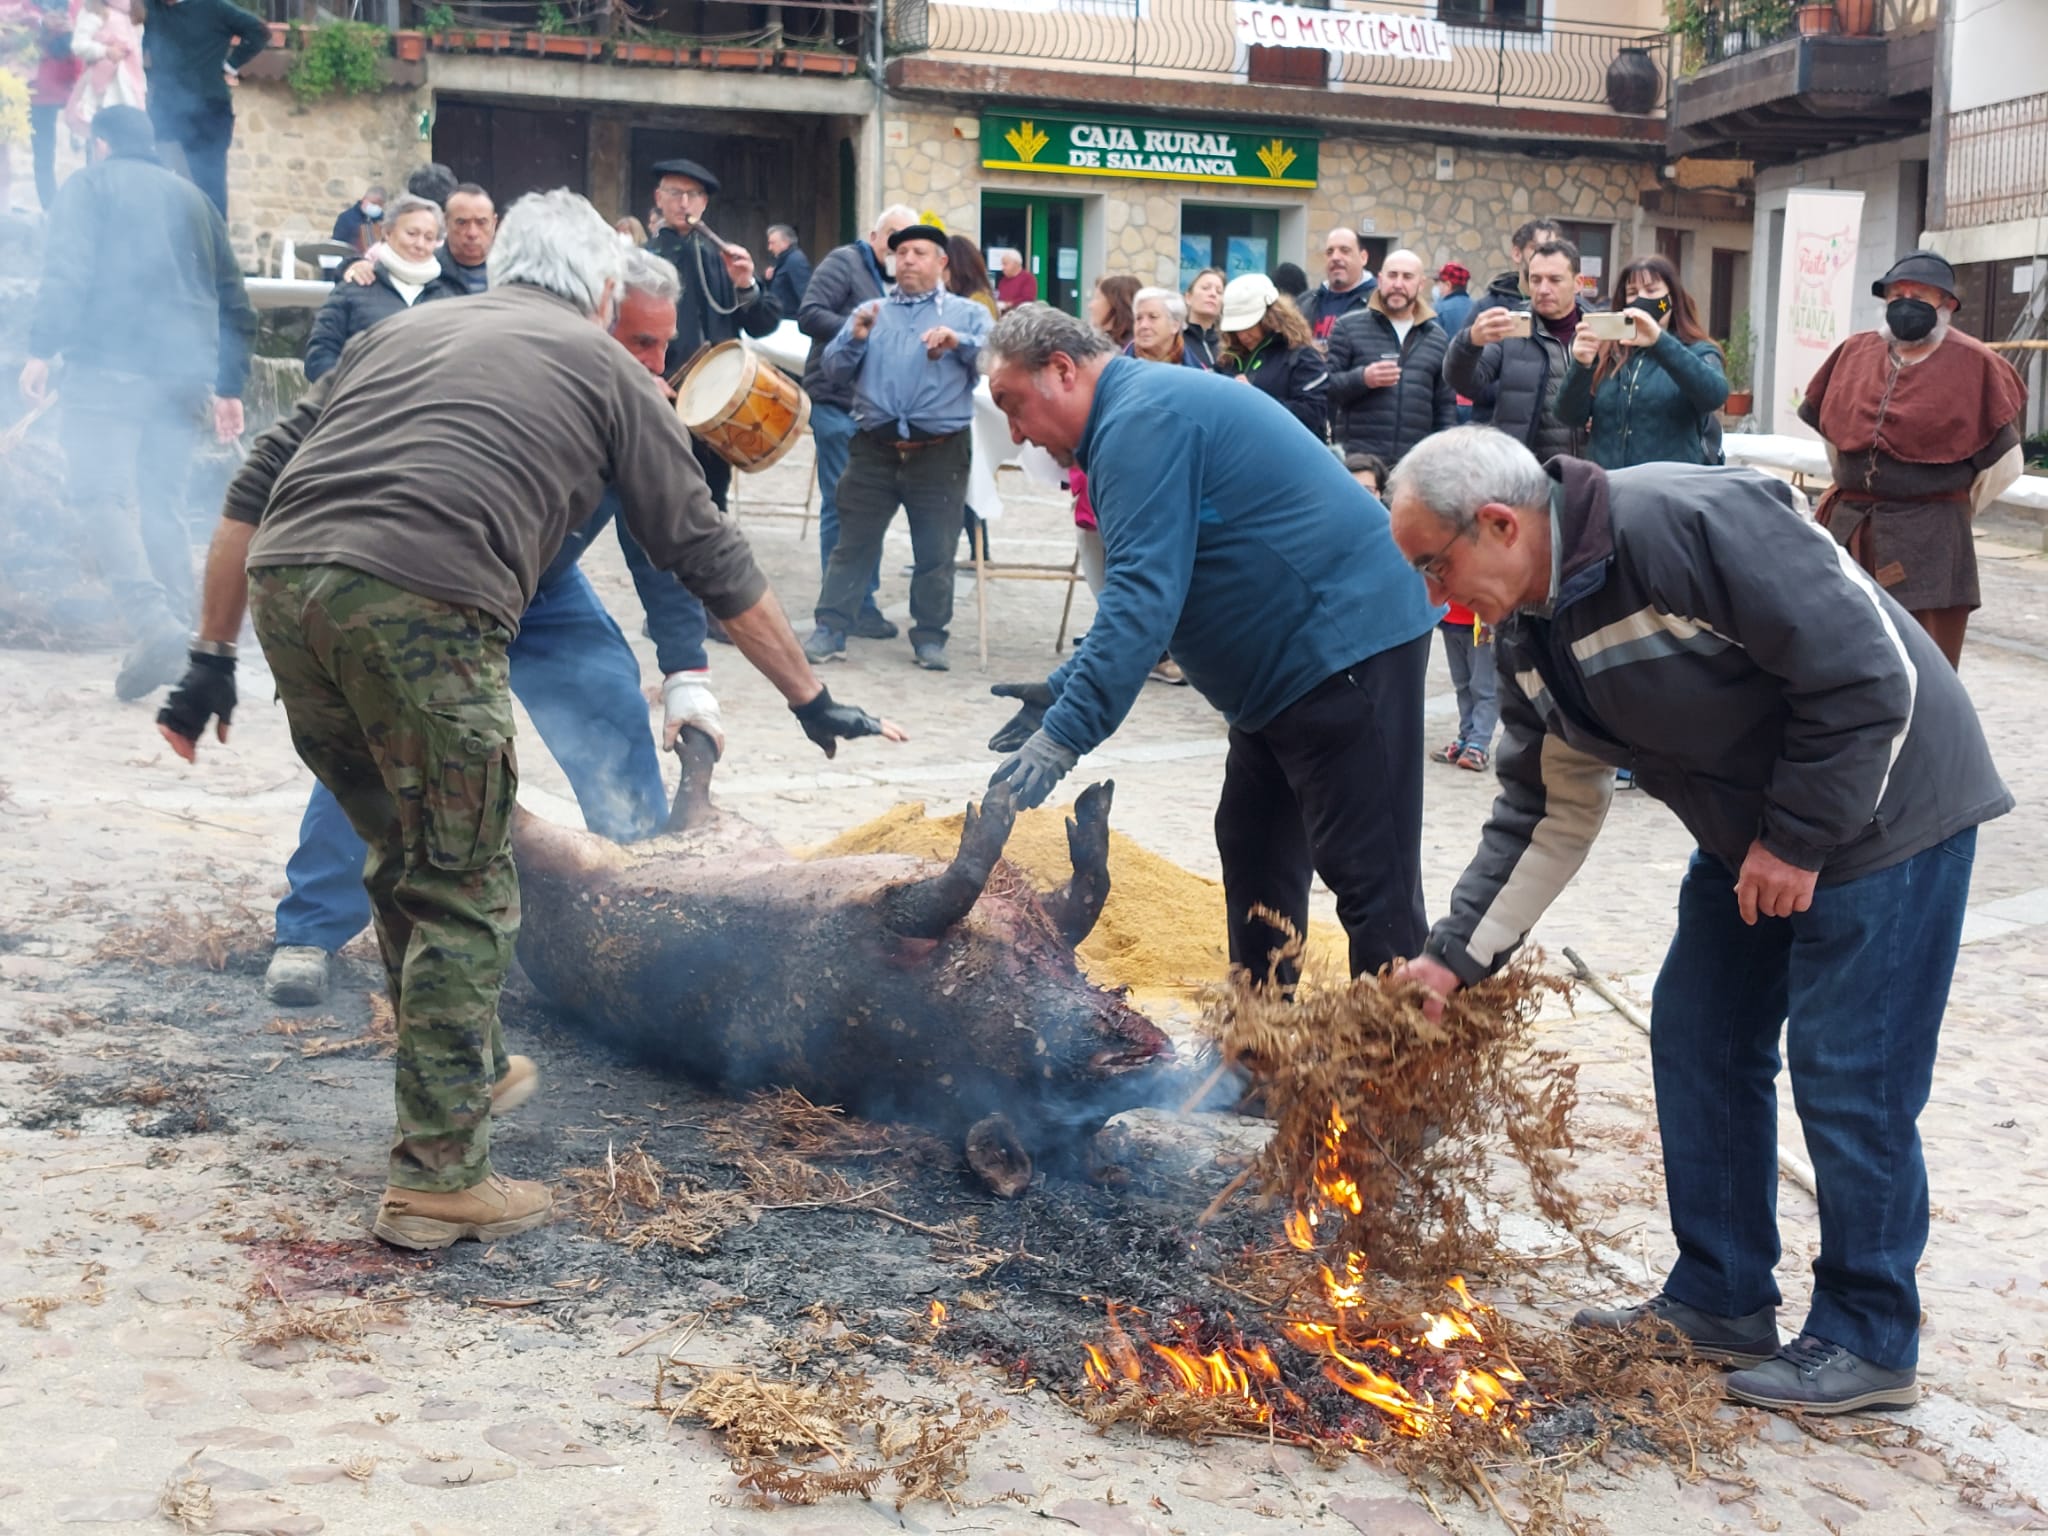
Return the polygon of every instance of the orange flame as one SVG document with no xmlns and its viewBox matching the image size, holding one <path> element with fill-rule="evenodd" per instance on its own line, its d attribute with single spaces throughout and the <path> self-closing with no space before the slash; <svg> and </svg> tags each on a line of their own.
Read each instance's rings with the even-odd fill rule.
<svg viewBox="0 0 2048 1536">
<path fill-rule="evenodd" d="M 945 1325 L 949 1310 L 943 1302 L 935 1300 L 930 1303 L 928 1311 L 928 1321 L 935 1330 Z"/>
</svg>

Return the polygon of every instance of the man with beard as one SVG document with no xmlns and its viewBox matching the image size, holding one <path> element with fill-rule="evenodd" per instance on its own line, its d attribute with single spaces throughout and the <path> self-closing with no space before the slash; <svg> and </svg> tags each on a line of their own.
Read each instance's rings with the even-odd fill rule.
<svg viewBox="0 0 2048 1536">
<path fill-rule="evenodd" d="M 1421 293 L 1423 266 L 1417 253 L 1401 249 L 1385 258 L 1376 288 L 1365 307 L 1347 314 L 1330 333 L 1327 394 L 1332 408 L 1331 436 L 1346 452 L 1369 453 L 1390 467 L 1427 435 L 1456 424 L 1456 397 L 1441 371 L 1448 340 L 1428 300 Z"/>
<path fill-rule="evenodd" d="M 1932 636 L 1951 666 L 1958 668 L 1968 619 L 1981 600 L 1970 520 L 2023 473 L 2021 430 L 2027 392 L 2011 364 L 1950 324 L 1959 304 L 1953 267 L 1935 252 L 1914 251 L 1901 258 L 1871 289 L 1887 306 L 1884 326 L 1849 338 L 1825 361 L 1807 388 L 1798 415 L 1827 442 L 1834 483 L 1815 514 L 1867 572 Z"/>
</svg>

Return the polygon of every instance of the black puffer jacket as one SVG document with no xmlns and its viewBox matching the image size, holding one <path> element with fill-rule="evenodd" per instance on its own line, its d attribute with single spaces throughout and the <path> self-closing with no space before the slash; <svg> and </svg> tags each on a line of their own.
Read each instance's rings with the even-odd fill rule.
<svg viewBox="0 0 2048 1536">
<path fill-rule="evenodd" d="M 1219 372 L 1246 377 L 1254 385 L 1275 398 L 1320 441 L 1327 439 L 1327 392 L 1328 364 L 1320 349 L 1311 344 L 1289 349 L 1281 335 L 1267 335 L 1247 359 L 1225 353 Z"/>
<path fill-rule="evenodd" d="M 1368 306 L 1342 317 L 1331 333 L 1328 352 L 1331 437 L 1348 452 L 1366 452 L 1380 457 L 1389 467 L 1425 436 L 1456 424 L 1456 395 L 1442 374 L 1448 337 L 1426 302 L 1419 301 L 1404 345 L 1376 295 Z M 1387 358 L 1399 358 L 1401 375 L 1393 386 L 1369 387 L 1364 378 L 1366 366 Z"/>
<path fill-rule="evenodd" d="M 1452 388 L 1473 401 L 1492 401 L 1491 425 L 1523 441 L 1541 461 L 1562 454 L 1578 454 L 1583 432 L 1559 420 L 1553 408 L 1571 358 L 1567 347 L 1553 338 L 1540 319 L 1532 318 L 1532 334 L 1478 346 L 1472 341 L 1470 325 L 1446 350 L 1443 375 Z"/>
<path fill-rule="evenodd" d="M 363 285 L 341 280 L 335 283 L 329 297 L 315 317 L 305 353 L 305 371 L 309 384 L 334 369 L 348 340 L 391 316 L 405 311 L 409 307 L 380 265 L 372 283 Z M 414 302 L 418 304 L 434 300 L 467 296 L 467 288 L 445 272 L 422 287 Z"/>
</svg>

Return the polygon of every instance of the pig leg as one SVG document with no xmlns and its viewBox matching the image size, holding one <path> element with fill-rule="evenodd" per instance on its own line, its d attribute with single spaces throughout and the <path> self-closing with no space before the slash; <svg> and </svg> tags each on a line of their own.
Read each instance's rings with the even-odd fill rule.
<svg viewBox="0 0 2048 1536">
<path fill-rule="evenodd" d="M 949 868 L 941 875 L 895 888 L 885 896 L 884 924 L 892 932 L 905 938 L 938 939 L 967 914 L 984 890 L 1013 825 L 1016 811 L 1006 785 L 992 786 L 979 809 L 970 804 L 965 814 L 961 844 Z"/>
<path fill-rule="evenodd" d="M 1114 789 L 1112 780 L 1086 788 L 1074 803 L 1075 814 L 1066 824 L 1073 874 L 1067 885 L 1044 899 L 1044 909 L 1069 946 L 1077 946 L 1092 932 L 1109 894 L 1110 882 L 1107 860 L 1109 843 L 1108 816 Z"/>
<path fill-rule="evenodd" d="M 662 831 L 668 834 L 686 832 L 707 820 L 714 814 L 709 795 L 711 777 L 717 758 L 717 749 L 710 736 L 692 726 L 686 725 L 680 729 L 673 749 L 681 762 L 681 774 L 671 811 Z"/>
</svg>

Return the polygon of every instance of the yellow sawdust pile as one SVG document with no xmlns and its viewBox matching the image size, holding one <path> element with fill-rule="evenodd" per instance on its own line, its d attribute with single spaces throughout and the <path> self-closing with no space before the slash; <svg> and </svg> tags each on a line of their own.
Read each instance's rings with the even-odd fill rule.
<svg viewBox="0 0 2048 1536">
<path fill-rule="evenodd" d="M 1195 988 L 1224 978 L 1228 967 L 1225 907 L 1220 883 L 1183 868 L 1112 829 L 1109 856 L 1111 893 L 1096 928 L 1078 949 L 1083 971 L 1099 985 L 1127 986 L 1138 992 Z M 808 852 L 814 858 L 905 852 L 941 861 L 950 860 L 960 843 L 963 816 L 930 818 L 922 802 L 904 803 Z M 1004 858 L 1027 873 L 1042 890 L 1055 890 L 1069 879 L 1072 869 L 1062 808 L 1021 812 L 1004 848 Z M 1346 965 L 1347 945 L 1335 924 L 1311 921 L 1307 960 Z"/>
</svg>

